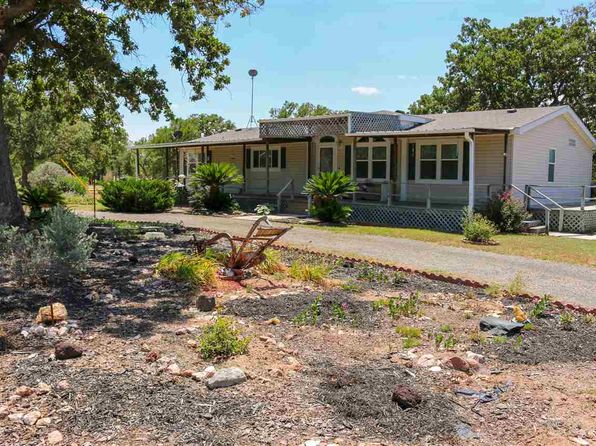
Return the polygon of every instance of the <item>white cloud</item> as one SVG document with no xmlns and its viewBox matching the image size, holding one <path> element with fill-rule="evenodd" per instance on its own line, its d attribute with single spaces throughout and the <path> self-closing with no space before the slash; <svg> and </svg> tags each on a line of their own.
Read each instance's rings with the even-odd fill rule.
<svg viewBox="0 0 596 446">
<path fill-rule="evenodd" d="M 418 76 L 408 75 L 397 75 L 397 79 L 402 80 L 417 80 L 418 78 Z"/>
<path fill-rule="evenodd" d="M 360 86 L 356 86 L 358 87 L 353 87 L 352 86 L 351 91 L 360 95 L 367 96 L 377 95 L 380 94 L 380 90 L 378 88 L 374 87 Z"/>
</svg>

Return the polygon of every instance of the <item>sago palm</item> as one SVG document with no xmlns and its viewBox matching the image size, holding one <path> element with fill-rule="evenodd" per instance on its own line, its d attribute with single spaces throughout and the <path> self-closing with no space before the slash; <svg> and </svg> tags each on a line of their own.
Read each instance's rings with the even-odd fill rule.
<svg viewBox="0 0 596 446">
<path fill-rule="evenodd" d="M 331 172 L 323 172 L 310 178 L 304 187 L 304 192 L 316 199 L 328 200 L 338 198 L 347 193 L 353 192 L 357 190 L 357 185 L 350 178 L 340 171 L 335 171 Z"/>
<path fill-rule="evenodd" d="M 217 194 L 222 187 L 229 184 L 240 184 L 243 182 L 243 178 L 235 165 L 228 163 L 212 163 L 208 164 L 202 164 L 198 166 L 196 172 L 192 175 L 191 184 L 194 187 L 203 187 L 207 188 Z"/>
</svg>

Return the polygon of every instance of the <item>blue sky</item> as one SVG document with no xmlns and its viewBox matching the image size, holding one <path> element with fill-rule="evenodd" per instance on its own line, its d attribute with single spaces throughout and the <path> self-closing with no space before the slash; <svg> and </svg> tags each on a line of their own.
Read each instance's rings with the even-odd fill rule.
<svg viewBox="0 0 596 446">
<path fill-rule="evenodd" d="M 190 102 L 190 89 L 184 85 L 181 74 L 169 67 L 169 58 L 172 45 L 167 24 L 159 17 L 149 26 L 133 30 L 140 47 L 136 62 L 145 66 L 155 64 L 168 87 L 169 96 L 177 116 L 185 117 L 194 113 L 218 113 L 242 127 L 248 122 L 250 111 L 250 81 L 247 71 L 254 67 L 260 72 L 255 81 L 255 114 L 257 119 L 268 117 L 269 108 L 281 105 L 284 100 L 319 103 L 331 108 L 367 111 L 404 109 L 422 94 L 430 91 L 437 77 L 443 73 L 445 52 L 458 33 L 464 17 L 489 18 L 495 26 L 504 26 L 525 16 L 558 15 L 559 11 L 577 5 L 579 1 L 557 0 L 485 0 L 435 0 L 409 1 L 386 0 L 266 0 L 265 7 L 248 18 L 228 17 L 229 27 L 221 26 L 218 32 L 220 38 L 231 46 L 230 65 L 227 72 L 231 77 L 231 84 L 223 91 L 208 89 L 206 98 L 198 102 Z M 149 135 L 166 121 L 153 122 L 147 114 L 132 114 L 123 110 L 125 126 L 132 141 Z"/>
</svg>

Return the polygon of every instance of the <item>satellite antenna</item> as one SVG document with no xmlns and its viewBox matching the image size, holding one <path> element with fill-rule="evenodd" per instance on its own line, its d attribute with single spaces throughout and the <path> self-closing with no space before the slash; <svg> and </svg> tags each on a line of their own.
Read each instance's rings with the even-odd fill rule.
<svg viewBox="0 0 596 446">
<path fill-rule="evenodd" d="M 247 128 L 251 128 L 251 126 L 257 126 L 257 122 L 254 116 L 254 79 L 257 75 L 258 74 L 257 70 L 253 68 L 248 71 L 248 73 L 251 78 L 251 113 L 247 126 Z"/>
</svg>

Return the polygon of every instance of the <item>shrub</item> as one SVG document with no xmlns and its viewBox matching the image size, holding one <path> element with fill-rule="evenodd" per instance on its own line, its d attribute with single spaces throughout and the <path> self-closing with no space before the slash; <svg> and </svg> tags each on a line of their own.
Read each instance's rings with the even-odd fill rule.
<svg viewBox="0 0 596 446">
<path fill-rule="evenodd" d="M 112 211 L 131 212 L 162 212 L 170 208 L 174 205 L 174 192 L 173 185 L 168 180 L 129 178 L 124 179 L 103 182 L 103 188 L 99 202 Z"/>
<path fill-rule="evenodd" d="M 404 337 L 409 338 L 420 338 L 422 334 L 422 329 L 416 327 L 404 326 L 397 326 L 396 329 L 396 333 L 397 333 Z"/>
<path fill-rule="evenodd" d="M 230 194 L 225 193 L 223 189 L 225 185 L 234 184 L 242 184 L 243 178 L 234 164 L 228 163 L 211 163 L 199 165 L 196 171 L 191 178 L 190 184 L 192 191 L 190 202 L 194 210 L 199 211 L 204 210 L 216 212 L 229 212 L 237 209 L 237 204 Z"/>
<path fill-rule="evenodd" d="M 273 209 L 272 207 L 266 204 L 259 204 L 255 207 L 254 211 L 257 215 L 262 216 L 270 215 L 272 213 Z"/>
<path fill-rule="evenodd" d="M 30 218 L 35 220 L 44 217 L 45 212 L 44 208 L 51 208 L 64 203 L 64 198 L 61 192 L 53 186 L 43 185 L 38 186 L 32 186 L 21 191 L 20 196 L 22 204 L 28 206 L 30 210 Z"/>
<path fill-rule="evenodd" d="M 265 274 L 274 274 L 283 271 L 285 267 L 281 260 L 281 256 L 280 252 L 274 249 L 267 248 L 263 253 L 265 259 L 258 265 L 257 269 Z"/>
<path fill-rule="evenodd" d="M 332 269 L 331 265 L 325 262 L 311 263 L 307 263 L 301 260 L 295 260 L 290 266 L 288 273 L 293 279 L 304 281 L 308 281 L 320 284 L 323 283 L 328 276 Z"/>
<path fill-rule="evenodd" d="M 96 239 L 94 234 L 88 235 L 87 232 L 89 224 L 87 221 L 77 216 L 72 212 L 61 207 L 55 207 L 49 211 L 47 223 L 42 226 L 42 236 L 46 239 L 53 254 L 54 263 L 58 273 L 67 275 L 73 272 L 78 272 L 83 271 L 87 268 L 89 259 L 96 243 Z"/>
<path fill-rule="evenodd" d="M 62 192 L 75 194 L 81 196 L 87 195 L 87 187 L 80 182 L 85 180 L 81 178 L 81 181 L 73 176 L 70 175 L 58 178 L 56 188 Z"/>
<path fill-rule="evenodd" d="M 48 161 L 39 165 L 29 174 L 28 179 L 30 186 L 35 187 L 44 186 L 53 188 L 57 188 L 59 180 L 62 178 L 70 176 L 68 172 L 61 166 L 53 162 Z"/>
<path fill-rule="evenodd" d="M 205 327 L 203 332 L 199 339 L 199 351 L 202 357 L 207 360 L 215 358 L 224 358 L 244 354 L 248 352 L 248 346 L 250 342 L 250 338 L 245 337 L 241 339 L 241 331 L 235 328 L 232 320 L 224 317 L 217 317 L 213 323 Z"/>
<path fill-rule="evenodd" d="M 521 273 L 518 272 L 514 277 L 510 283 L 508 287 L 508 291 L 511 295 L 515 296 L 523 294 L 525 292 L 525 288 L 524 279 Z"/>
<path fill-rule="evenodd" d="M 472 242 L 483 243 L 489 243 L 497 233 L 497 229 L 493 223 L 485 217 L 479 214 L 474 214 L 472 215 L 468 215 L 464 218 L 463 225 L 463 234 L 465 239 Z"/>
<path fill-rule="evenodd" d="M 194 286 L 204 287 L 213 285 L 216 280 L 216 275 L 218 267 L 216 262 L 212 259 L 204 257 L 188 255 L 180 252 L 172 252 L 163 256 L 159 262 L 156 270 L 162 276 L 169 279 L 186 282 Z"/>
<path fill-rule="evenodd" d="M 511 191 L 507 191 L 493 195 L 489 200 L 484 211 L 484 215 L 502 232 L 520 232 L 522 227 L 522 222 L 527 219 L 529 215 L 524 206 L 523 202 L 513 197 Z"/>
<path fill-rule="evenodd" d="M 357 185 L 350 178 L 340 171 L 334 171 L 332 172 L 324 172 L 310 178 L 304 187 L 304 192 L 313 197 L 313 203 L 310 208 L 309 211 L 312 216 L 325 222 L 336 223 L 345 223 L 351 214 L 351 207 L 343 205 L 339 202 L 340 198 L 347 193 L 357 191 Z"/>
</svg>

